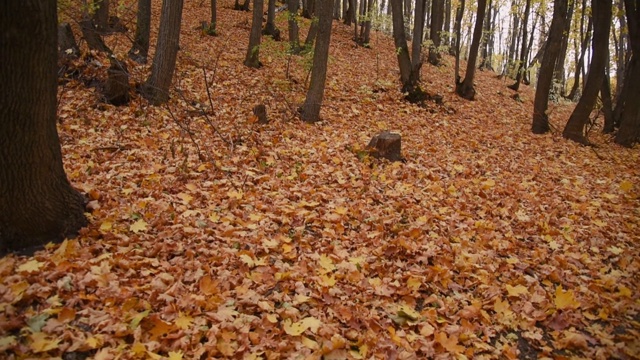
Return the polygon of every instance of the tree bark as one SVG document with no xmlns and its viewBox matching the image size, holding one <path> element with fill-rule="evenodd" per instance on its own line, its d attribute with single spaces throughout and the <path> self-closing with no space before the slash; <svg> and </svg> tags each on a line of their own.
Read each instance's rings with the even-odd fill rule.
<svg viewBox="0 0 640 360">
<path fill-rule="evenodd" d="M 94 2 L 97 6 L 96 10 L 93 17 L 96 26 L 98 31 L 103 34 L 109 31 L 109 0 L 94 0 Z"/>
<path fill-rule="evenodd" d="M 476 67 L 476 63 L 480 42 L 482 35 L 483 23 L 487 0 L 478 0 L 476 22 L 473 35 L 465 77 L 462 83 L 456 84 L 456 90 L 457 94 L 466 99 L 470 100 L 474 100 L 475 96 L 475 90 L 473 84 Z"/>
<path fill-rule="evenodd" d="M 288 22 L 288 28 L 290 45 L 290 49 L 291 53 L 295 54 L 299 54 L 301 50 L 300 46 L 299 37 L 299 28 L 297 20 L 299 7 L 299 0 L 288 0 L 288 7 L 289 11 Z"/>
<path fill-rule="evenodd" d="M 589 68 L 589 75 L 585 85 L 584 92 L 576 106 L 565 127 L 563 133 L 563 137 L 577 142 L 583 144 L 588 145 L 588 141 L 584 133 L 584 129 L 589 120 L 589 116 L 594 106 L 604 78 L 604 73 L 608 56 L 607 50 L 609 38 L 609 33 L 612 13 L 611 4 L 611 0 L 593 0 L 592 4 L 594 23 L 594 29 L 592 49 L 593 54 Z"/>
<path fill-rule="evenodd" d="M 433 0 L 432 2 L 431 13 L 430 34 L 431 45 L 429 49 L 429 62 L 433 65 L 439 65 L 441 60 L 440 50 L 441 40 L 441 34 L 443 22 L 444 12 L 444 0 Z"/>
<path fill-rule="evenodd" d="M 415 7 L 414 22 L 412 42 L 411 57 L 411 63 L 412 69 L 421 66 L 422 59 L 421 54 L 423 38 L 425 15 L 425 10 L 426 0 L 416 0 Z"/>
<path fill-rule="evenodd" d="M 320 118 L 320 109 L 322 104 L 324 93 L 327 71 L 327 65 L 329 54 L 329 50 L 332 22 L 333 0 L 323 0 L 318 2 L 317 7 L 318 19 L 318 31 L 313 59 L 313 69 L 311 75 L 311 83 L 304 103 L 301 110 L 301 117 L 304 122 L 317 122 Z"/>
<path fill-rule="evenodd" d="M 418 83 L 421 63 L 415 63 L 419 65 L 414 68 L 410 57 L 406 39 L 403 14 L 402 0 L 390 0 L 389 2 L 392 9 L 393 36 L 399 65 L 402 87 L 402 91 L 411 94 L 418 90 Z"/>
<path fill-rule="evenodd" d="M 640 100 L 640 65 L 640 5 L 637 0 L 624 0 L 629 32 L 630 45 L 632 54 L 628 66 L 629 70 L 628 75 L 629 76 L 628 87 L 623 88 L 621 96 L 624 100 L 623 108 L 620 123 L 620 127 L 614 142 L 626 147 L 631 147 L 640 140 Z"/>
<path fill-rule="evenodd" d="M 277 27 L 275 23 L 275 0 L 268 0 L 267 20 L 263 34 L 270 36 L 276 41 L 281 41 L 280 31 Z"/>
<path fill-rule="evenodd" d="M 169 100 L 169 89 L 175 68 L 178 49 L 179 51 L 179 39 L 181 20 L 183 5 L 183 0 L 163 0 L 162 7 L 158 38 L 152 68 L 152 73 L 145 83 L 142 88 L 142 95 L 154 105 L 159 105 Z"/>
<path fill-rule="evenodd" d="M 519 89 L 520 83 L 522 80 L 523 74 L 525 67 L 527 51 L 527 31 L 529 14 L 530 10 L 531 0 L 526 0 L 525 8 L 523 16 L 522 33 L 522 38 L 521 51 L 519 60 L 518 69 L 516 75 L 515 83 L 509 86 L 509 88 L 518 91 Z"/>
<path fill-rule="evenodd" d="M 459 5 L 456 11 L 456 15 L 454 27 L 455 35 L 455 47 L 454 45 L 455 53 L 455 62 L 454 79 L 454 83 L 457 84 L 460 82 L 460 77 L 459 73 L 460 67 L 460 59 L 461 37 L 461 23 L 464 11 L 465 4 L 465 0 L 461 0 Z"/>
<path fill-rule="evenodd" d="M 59 241 L 76 234 L 79 229 L 87 224 L 84 214 L 84 197 L 70 185 L 63 168 L 61 149 L 56 127 L 57 83 L 57 10 L 55 1 L 22 0 L 22 1 L 0 1 L 0 64 L 0 144 L 0 225 L 0 252 L 39 247 L 51 241 Z"/>
<path fill-rule="evenodd" d="M 252 23 L 248 48 L 245 58 L 244 64 L 249 67 L 254 68 L 258 68 L 262 65 L 259 60 L 259 54 L 261 38 L 262 19 L 263 7 L 263 0 L 254 0 L 254 5 Z"/>
<path fill-rule="evenodd" d="M 151 17 L 151 0 L 138 0 L 138 5 L 136 29 L 133 44 L 128 54 L 130 58 L 139 63 L 146 63 L 148 56 L 150 31 Z"/>
<path fill-rule="evenodd" d="M 534 101 L 534 105 L 532 125 L 532 132 L 535 134 L 542 134 L 548 132 L 550 129 L 547 112 L 549 96 L 556 61 L 560 51 L 563 23 L 566 16 L 567 8 L 567 0 L 555 0 L 553 16 L 548 35 L 545 47 L 544 54 L 540 68 Z"/>
<path fill-rule="evenodd" d="M 580 87 L 580 76 L 582 69 L 584 66 L 584 61 L 586 50 L 591 39 L 591 33 L 593 25 L 593 19 L 591 15 L 586 15 L 588 18 L 587 28 L 585 33 L 583 36 L 584 18 L 586 13 L 586 0 L 584 0 L 583 5 L 580 29 L 581 35 L 581 44 L 580 53 L 576 60 L 574 82 L 571 89 L 569 93 L 566 97 L 571 100 L 575 100 L 577 94 Z"/>
</svg>

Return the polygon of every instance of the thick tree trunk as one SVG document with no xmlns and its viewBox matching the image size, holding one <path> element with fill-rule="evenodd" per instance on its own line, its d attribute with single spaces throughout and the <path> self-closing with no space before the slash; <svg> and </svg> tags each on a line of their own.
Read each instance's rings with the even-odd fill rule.
<svg viewBox="0 0 640 360">
<path fill-rule="evenodd" d="M 563 36 L 560 53 L 556 62 L 554 73 L 554 80 L 561 90 L 561 95 L 565 95 L 565 84 L 566 80 L 565 71 L 565 64 L 568 45 L 569 36 Z M 563 34 L 569 34 L 571 29 L 571 25 L 575 4 L 575 0 L 569 2 L 567 14 L 565 20 L 565 25 L 563 30 Z"/>
<path fill-rule="evenodd" d="M 555 64 L 561 48 L 563 22 L 566 16 L 567 8 L 567 0 L 554 0 L 554 12 L 545 47 L 544 54 L 540 68 L 534 101 L 534 105 L 532 125 L 532 132 L 535 134 L 542 134 L 548 132 L 550 129 L 547 112 L 549 96 Z"/>
<path fill-rule="evenodd" d="M 290 52 L 294 54 L 299 54 L 301 50 L 300 46 L 299 37 L 299 28 L 297 20 L 298 14 L 299 4 L 299 0 L 288 0 L 288 7 L 289 11 L 288 22 L 288 27 L 290 46 Z"/>
<path fill-rule="evenodd" d="M 372 24 L 372 20 L 374 12 L 373 8 L 374 2 L 374 0 L 368 0 L 366 19 L 364 23 L 364 32 L 363 36 L 362 45 L 366 47 L 369 47 L 370 41 L 370 36 Z"/>
<path fill-rule="evenodd" d="M 399 64 L 400 74 L 403 92 L 412 93 L 416 90 L 419 78 L 420 67 L 413 68 L 406 39 L 403 14 L 402 0 L 389 0 L 392 11 L 393 36 L 396 52 Z"/>
<path fill-rule="evenodd" d="M 600 94 L 602 101 L 602 111 L 604 116 L 604 120 L 603 133 L 613 133 L 615 126 L 615 122 L 613 116 L 612 96 L 611 94 L 610 77 L 609 73 L 610 73 L 609 67 L 607 64 L 603 81 L 600 92 Z M 609 62 L 609 59 L 606 61 Z"/>
<path fill-rule="evenodd" d="M 475 96 L 475 89 L 473 85 L 474 78 L 476 67 L 476 63 L 480 42 L 482 35 L 483 23 L 487 0 L 478 0 L 476 22 L 473 35 L 467 67 L 464 80 L 460 83 L 455 85 L 457 94 L 466 99 L 470 100 L 474 100 Z"/>
<path fill-rule="evenodd" d="M 138 0 L 138 5 L 136 29 L 133 44 L 128 54 L 130 58 L 139 63 L 146 63 L 147 61 L 149 46 L 150 29 L 151 19 L 151 0 Z"/>
<path fill-rule="evenodd" d="M 98 31 L 103 34 L 109 32 L 109 0 L 95 0 L 94 2 L 97 6 L 93 18 Z"/>
<path fill-rule="evenodd" d="M 593 0 L 592 5 L 594 21 L 594 30 L 592 50 L 593 54 L 589 68 L 589 75 L 585 85 L 584 92 L 576 106 L 565 127 L 563 133 L 563 137 L 587 145 L 588 141 L 584 132 L 585 126 L 589 120 L 589 116 L 594 106 L 604 78 L 604 73 L 608 56 L 608 51 L 607 51 L 612 12 L 611 5 L 611 0 Z"/>
<path fill-rule="evenodd" d="M 59 241 L 76 234 L 79 229 L 87 224 L 84 214 L 84 198 L 70 185 L 63 168 L 61 150 L 56 127 L 57 55 L 57 13 L 55 1 L 20 0 L 0 2 L 0 64 L 0 144 L 0 224 L 0 252 L 39 247 L 51 241 Z"/>
<path fill-rule="evenodd" d="M 259 60 L 259 54 L 261 38 L 262 19 L 263 7 L 263 0 L 254 0 L 254 5 L 252 22 L 252 26 L 250 34 L 249 43 L 244 63 L 247 66 L 253 68 L 258 68 L 262 65 Z"/>
<path fill-rule="evenodd" d="M 640 100 L 640 60 L 640 5 L 637 0 L 624 0 L 629 32 L 629 37 L 632 53 L 628 66 L 629 86 L 622 90 L 621 96 L 624 100 L 622 114 L 620 122 L 620 127 L 615 139 L 615 142 L 623 146 L 630 147 L 634 144 L 640 141 Z"/>
<path fill-rule="evenodd" d="M 423 38 L 425 15 L 425 10 L 426 0 L 416 0 L 415 7 L 414 23 L 413 32 L 412 42 L 411 57 L 411 64 L 412 68 L 416 68 L 420 66 L 422 61 L 421 54 Z"/>
<path fill-rule="evenodd" d="M 317 6 L 318 24 L 318 32 L 313 59 L 313 69 L 311 75 L 311 83 L 304 103 L 301 112 L 301 117 L 304 122 L 317 122 L 320 118 L 320 109 L 322 104 L 324 93 L 327 71 L 327 65 L 329 54 L 329 50 L 332 22 L 333 0 L 323 0 L 318 2 Z"/>
<path fill-rule="evenodd" d="M 179 51 L 179 39 L 183 0 L 163 0 L 158 38 L 153 63 L 151 76 L 147 80 L 142 88 L 142 95 L 154 105 L 159 105 L 169 100 L 169 89 L 175 68 L 178 49 Z"/>
<path fill-rule="evenodd" d="M 304 47 L 305 51 L 310 51 L 313 46 L 316 37 L 318 32 L 318 25 L 317 11 L 318 11 L 317 7 L 318 2 L 314 2 L 315 9 L 310 9 L 309 11 L 312 17 L 315 16 L 310 25 L 305 42 Z"/>
<path fill-rule="evenodd" d="M 111 49 L 106 45 L 97 30 L 93 20 L 90 17 L 86 17 L 79 22 L 79 23 L 83 37 L 87 43 L 87 45 L 90 49 L 102 52 L 111 53 Z"/>
</svg>

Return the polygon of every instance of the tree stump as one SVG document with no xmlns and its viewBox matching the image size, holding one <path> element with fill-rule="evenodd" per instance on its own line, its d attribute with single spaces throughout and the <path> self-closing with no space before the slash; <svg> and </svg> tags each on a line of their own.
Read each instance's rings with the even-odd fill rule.
<svg viewBox="0 0 640 360">
<path fill-rule="evenodd" d="M 58 53 L 59 59 L 65 59 L 79 56 L 80 52 L 79 48 L 75 39 L 73 32 L 69 23 L 62 23 L 58 25 Z"/>
<path fill-rule="evenodd" d="M 86 18 L 79 22 L 83 36 L 87 44 L 90 49 L 111 54 L 112 52 L 110 48 L 105 44 L 102 38 L 98 32 L 92 19 Z"/>
<path fill-rule="evenodd" d="M 267 113 L 266 106 L 263 104 L 258 104 L 260 105 L 256 105 L 253 109 L 253 113 L 257 118 L 257 123 L 260 124 L 268 124 L 269 122 L 267 117 Z"/>
<path fill-rule="evenodd" d="M 127 104 L 130 99 L 129 88 L 129 75 L 127 69 L 126 64 L 112 57 L 110 61 L 111 64 L 108 70 L 108 78 L 105 85 L 104 94 L 106 102 L 118 106 Z"/>
<path fill-rule="evenodd" d="M 402 161 L 403 159 L 401 155 L 401 138 L 400 134 L 384 131 L 374 136 L 367 146 L 367 148 L 371 155 L 377 158 L 385 158 L 391 161 Z"/>
</svg>

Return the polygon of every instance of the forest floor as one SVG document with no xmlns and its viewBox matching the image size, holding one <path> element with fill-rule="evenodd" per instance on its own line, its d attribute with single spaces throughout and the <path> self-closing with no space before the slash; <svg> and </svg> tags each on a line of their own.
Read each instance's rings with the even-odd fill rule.
<svg viewBox="0 0 640 360">
<path fill-rule="evenodd" d="M 231 10 L 232 1 L 219 1 L 219 37 L 208 37 L 195 28 L 209 16 L 208 2 L 189 1 L 185 4 L 178 64 L 170 103 L 155 108 L 136 95 L 128 106 L 116 107 L 102 103 L 98 92 L 79 79 L 60 86 L 59 129 L 68 179 L 91 199 L 90 225 L 79 236 L 28 256 L 10 255 L 0 259 L 0 353 L 4 359 L 44 358 L 81 359 L 199 359 L 228 357 L 242 359 L 425 359 L 640 358 L 640 150 L 617 147 L 608 136 L 600 135 L 601 118 L 589 135 L 597 147 L 586 147 L 564 140 L 559 134 L 571 111 L 572 104 L 551 104 L 552 134 L 540 136 L 530 133 L 533 89 L 523 86 L 516 101 L 506 81 L 487 71 L 477 72 L 477 101 L 469 102 L 453 94 L 453 60 L 447 57 L 443 67 L 423 66 L 422 78 L 426 91 L 444 96 L 444 105 L 415 106 L 401 99 L 394 45 L 388 36 L 374 32 L 370 49 L 353 46 L 352 29 L 334 21 L 326 92 L 319 124 L 308 125 L 296 117 L 296 106 L 304 101 L 310 56 L 288 56 L 285 43 L 265 39 L 259 53 L 264 67 L 255 71 L 242 65 L 248 42 L 251 14 Z M 373 135 L 386 129 L 401 134 L 404 162 L 391 163 L 370 157 L 363 150 Z M 99 56 L 83 65 L 81 77 L 105 77 L 107 61 Z M 251 109 L 260 102 L 267 106 L 270 124 L 257 125 Z M 128 62 L 133 81 L 143 82 L 150 67 Z M 126 54 L 129 46 L 121 35 L 106 38 L 117 54 Z M 277 21 L 286 39 L 286 15 L 280 13 Z M 154 1 L 154 26 L 159 16 L 159 3 Z"/>
</svg>

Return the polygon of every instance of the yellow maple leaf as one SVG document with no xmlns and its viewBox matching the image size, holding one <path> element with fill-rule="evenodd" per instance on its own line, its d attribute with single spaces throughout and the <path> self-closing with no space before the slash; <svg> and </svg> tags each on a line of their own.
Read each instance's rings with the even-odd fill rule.
<svg viewBox="0 0 640 360">
<path fill-rule="evenodd" d="M 44 352 L 52 350 L 58 348 L 59 339 L 54 339 L 48 338 L 46 333 L 41 332 L 37 332 L 30 335 L 32 341 L 30 345 L 31 350 L 32 350 L 36 353 Z"/>
<path fill-rule="evenodd" d="M 0 338 L 0 351 L 4 351 L 18 344 L 15 336 L 7 336 L 5 337 Z"/>
<path fill-rule="evenodd" d="M 40 270 L 40 268 L 45 264 L 42 262 L 40 262 L 36 260 L 32 260 L 25 263 L 18 267 L 17 271 L 20 272 L 34 272 Z"/>
<path fill-rule="evenodd" d="M 188 316 L 184 315 L 180 315 L 175 321 L 175 325 L 179 328 L 183 330 L 184 330 L 188 329 L 191 325 L 194 319 L 193 317 Z"/>
<path fill-rule="evenodd" d="M 170 360 L 182 360 L 183 356 L 183 353 L 180 351 L 175 352 L 169 351 L 171 352 L 168 352 L 169 357 L 167 358 Z"/>
<path fill-rule="evenodd" d="M 525 294 L 529 294 L 528 288 L 522 285 L 512 286 L 508 284 L 507 283 L 506 287 L 508 294 L 508 296 L 513 297 L 518 297 L 521 295 Z"/>
<path fill-rule="evenodd" d="M 413 291 L 417 291 L 420 287 L 422 284 L 422 279 L 417 277 L 411 276 L 407 279 L 407 287 Z"/>
<path fill-rule="evenodd" d="M 227 196 L 230 198 L 234 199 L 238 199 L 238 200 L 242 198 L 243 197 L 243 193 L 244 192 L 235 190 L 231 190 L 227 192 Z"/>
<path fill-rule="evenodd" d="M 322 324 L 317 318 L 312 317 L 308 317 L 298 322 L 292 322 L 292 319 L 285 319 L 283 323 L 283 327 L 286 333 L 293 336 L 298 336 L 308 329 L 309 329 L 313 332 L 317 331 L 318 327 Z"/>
<path fill-rule="evenodd" d="M 447 352 L 455 354 L 459 354 L 465 351 L 464 346 L 458 345 L 458 336 L 452 334 L 449 338 L 446 333 L 440 331 L 435 334 L 435 341 L 441 345 Z"/>
<path fill-rule="evenodd" d="M 564 291 L 561 285 L 557 285 L 555 293 L 555 304 L 557 309 L 576 309 L 580 307 L 580 302 L 576 300 L 575 296 L 573 291 L 571 290 Z"/>
<path fill-rule="evenodd" d="M 99 230 L 102 232 L 107 232 L 111 230 L 112 230 L 113 224 L 111 221 L 104 221 L 100 226 Z"/>
<path fill-rule="evenodd" d="M 627 180 L 623 180 L 619 185 L 620 189 L 624 192 L 629 192 L 633 187 L 633 183 Z"/>
<path fill-rule="evenodd" d="M 307 337 L 303 336 L 302 335 L 301 340 L 302 344 L 306 347 L 312 350 L 318 350 L 319 348 L 319 344 L 315 341 Z"/>
<path fill-rule="evenodd" d="M 336 268 L 331 258 L 323 254 L 323 255 L 320 256 L 319 265 L 324 269 L 323 273 L 331 272 L 336 269 Z"/>
<path fill-rule="evenodd" d="M 318 283 L 323 286 L 328 287 L 333 287 L 336 283 L 337 281 L 334 275 L 330 276 L 324 274 L 320 276 L 320 280 Z"/>
<path fill-rule="evenodd" d="M 134 223 L 130 225 L 130 231 L 136 233 L 147 230 L 147 226 L 148 224 L 142 219 L 140 219 Z"/>
<path fill-rule="evenodd" d="M 407 305 L 402 305 L 398 308 L 397 313 L 397 315 L 404 318 L 414 321 L 418 320 L 420 317 L 420 313 L 414 310 L 414 309 Z"/>
<path fill-rule="evenodd" d="M 184 205 L 188 205 L 192 200 L 194 198 L 190 195 L 186 193 L 181 193 L 183 192 L 177 194 L 177 195 L 182 201 Z"/>
<path fill-rule="evenodd" d="M 488 179 L 482 182 L 482 189 L 486 190 L 491 188 L 495 186 L 495 180 L 491 179 Z"/>
</svg>

